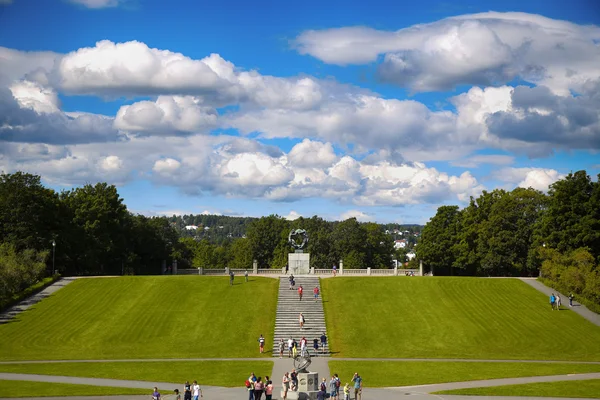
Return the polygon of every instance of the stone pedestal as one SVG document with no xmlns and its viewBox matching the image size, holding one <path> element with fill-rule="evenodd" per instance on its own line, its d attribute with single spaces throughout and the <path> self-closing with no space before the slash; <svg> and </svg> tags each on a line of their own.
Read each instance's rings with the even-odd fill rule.
<svg viewBox="0 0 600 400">
<path fill-rule="evenodd" d="M 306 373 L 298 373 L 298 391 L 288 391 L 287 398 L 289 400 L 316 400 L 319 389 L 319 380 L 318 373 L 314 372 L 308 372 Z M 281 394 L 281 398 L 283 398 L 283 391 Z"/>
<path fill-rule="evenodd" d="M 289 273 L 296 275 L 306 275 L 310 273 L 310 253 L 289 253 L 288 256 Z"/>
</svg>

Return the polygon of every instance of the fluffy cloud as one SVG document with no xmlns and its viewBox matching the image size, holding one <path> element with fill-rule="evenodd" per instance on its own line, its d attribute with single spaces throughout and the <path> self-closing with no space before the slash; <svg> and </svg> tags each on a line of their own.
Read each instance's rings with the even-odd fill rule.
<svg viewBox="0 0 600 400">
<path fill-rule="evenodd" d="M 334 161 L 331 166 L 294 166 L 289 160 L 289 153 L 274 157 L 262 151 L 237 153 L 227 151 L 227 140 L 234 142 L 240 138 L 207 136 L 175 137 L 150 136 L 133 138 L 123 143 L 85 144 L 62 147 L 58 146 L 20 145 L 12 145 L 12 150 L 0 158 L 0 168 L 6 171 L 25 170 L 40 174 L 49 181 L 67 185 L 78 184 L 97 180 L 123 183 L 137 175 L 148 178 L 156 183 L 180 188 L 183 192 L 196 195 L 202 193 L 235 197 L 251 197 L 282 201 L 291 201 L 303 198 L 327 198 L 347 204 L 365 205 L 399 205 L 424 203 L 436 203 L 447 200 L 462 200 L 481 190 L 481 186 L 468 172 L 458 176 L 451 176 L 419 163 L 399 164 L 388 162 L 366 164 L 349 156 Z"/>
<path fill-rule="evenodd" d="M 408 87 L 415 91 L 448 90 L 460 84 L 488 85 L 506 82 L 518 77 L 534 83 L 546 85 L 557 93 L 567 94 L 570 89 L 579 89 L 587 80 L 596 78 L 600 73 L 600 49 L 596 44 L 600 37 L 600 28 L 596 26 L 585 26 L 526 13 L 505 13 L 489 12 L 448 18 L 433 23 L 416 25 L 397 31 L 380 31 L 364 27 L 351 27 L 304 32 L 296 40 L 296 47 L 301 54 L 309 54 L 327 63 L 340 64 L 361 64 L 376 61 L 380 54 L 384 55 L 378 74 L 384 80 Z"/>
<path fill-rule="evenodd" d="M 150 133 L 168 135 L 179 133 L 190 133 L 205 132 L 217 126 L 217 113 L 214 108 L 203 106 L 200 99 L 189 96 L 159 96 L 156 101 L 141 101 L 120 108 L 115 119 L 114 126 L 121 130 L 139 133 Z"/>
<path fill-rule="evenodd" d="M 284 216 L 285 219 L 291 221 L 293 221 L 303 216 L 292 209 L 288 215 Z"/>
<path fill-rule="evenodd" d="M 288 155 L 288 159 L 292 165 L 300 167 L 327 167 L 332 165 L 337 158 L 331 143 L 324 143 L 305 139 L 300 143 L 296 144 L 291 150 Z"/>
<path fill-rule="evenodd" d="M 337 220 L 342 221 L 352 218 L 356 218 L 359 222 L 367 222 L 372 221 L 372 217 L 367 214 L 361 211 L 357 210 L 348 210 L 340 215 L 337 219 Z"/>
<path fill-rule="evenodd" d="M 32 52 L 20 51 L 3 47 L 0 47 L 0 86 L 8 86 L 17 80 L 27 77 L 31 78 L 36 77 L 40 80 L 39 83 L 44 84 L 48 83 L 46 77 L 45 72 L 52 70 L 56 60 L 60 58 L 59 54 L 52 52 Z"/>
<path fill-rule="evenodd" d="M 112 7 L 116 7 L 124 0 L 68 0 L 72 3 L 78 4 L 88 8 L 95 9 L 107 8 Z"/>
<path fill-rule="evenodd" d="M 522 86 L 515 88 L 511 97 L 511 109 L 507 111 L 498 111 L 489 115 L 486 120 L 489 131 L 499 137 L 518 140 L 524 142 L 543 146 L 548 152 L 555 147 L 567 148 L 600 149 L 600 85 L 600 81 L 592 82 L 583 89 L 583 93 L 578 96 L 559 96 L 554 94 L 547 88 L 542 86 L 533 88 Z"/>
<path fill-rule="evenodd" d="M 494 177 L 498 180 L 512 184 L 518 187 L 528 188 L 530 187 L 545 192 L 549 190 L 549 185 L 566 176 L 553 169 L 533 168 L 504 168 L 494 173 Z"/>
<path fill-rule="evenodd" d="M 64 113 L 58 110 L 58 101 L 55 93 L 51 90 L 43 88 L 31 82 L 22 82 L 12 86 L 10 90 L 0 88 L 0 141 L 57 144 L 65 144 L 115 141 L 121 139 L 119 133 L 112 127 L 113 123 L 112 118 L 99 115 L 82 113 Z"/>
</svg>

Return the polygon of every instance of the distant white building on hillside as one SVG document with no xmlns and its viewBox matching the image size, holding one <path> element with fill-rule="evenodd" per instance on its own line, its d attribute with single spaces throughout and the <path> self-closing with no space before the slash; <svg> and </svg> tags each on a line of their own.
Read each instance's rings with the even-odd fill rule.
<svg viewBox="0 0 600 400">
<path fill-rule="evenodd" d="M 184 227 L 186 228 L 184 229 L 189 230 L 196 230 L 199 228 L 195 225 L 188 225 Z"/>
<path fill-rule="evenodd" d="M 406 256 L 409 261 L 416 257 L 416 254 L 412 251 L 408 253 L 407 252 Z"/>
<path fill-rule="evenodd" d="M 397 249 L 401 248 L 405 248 L 407 244 L 407 241 L 403 239 L 401 240 L 396 240 L 394 244 L 394 248 Z"/>
</svg>

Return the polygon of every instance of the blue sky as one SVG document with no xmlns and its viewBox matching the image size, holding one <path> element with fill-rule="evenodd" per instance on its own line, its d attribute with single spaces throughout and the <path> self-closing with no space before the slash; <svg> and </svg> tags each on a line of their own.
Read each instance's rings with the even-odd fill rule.
<svg viewBox="0 0 600 400">
<path fill-rule="evenodd" d="M 208 4 L 194 1 L 96 0 L 0 0 L 0 170 L 11 172 L 19 170 L 40 174 L 46 183 L 57 190 L 100 181 L 116 184 L 129 209 L 149 215 L 202 212 L 235 215 L 321 216 L 331 220 L 354 216 L 363 221 L 425 223 L 441 204 L 463 204 L 483 190 L 529 186 L 541 190 L 570 171 L 585 169 L 594 176 L 600 172 L 600 27 L 600 7 L 595 1 L 500 1 L 470 2 L 418 1 L 323 2 L 233 1 Z"/>
</svg>

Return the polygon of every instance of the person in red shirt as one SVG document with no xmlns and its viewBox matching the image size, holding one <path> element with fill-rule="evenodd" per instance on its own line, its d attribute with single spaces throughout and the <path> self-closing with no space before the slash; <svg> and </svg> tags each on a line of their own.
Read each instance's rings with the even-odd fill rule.
<svg viewBox="0 0 600 400">
<path fill-rule="evenodd" d="M 317 287 L 316 286 L 313 290 L 314 297 L 315 301 L 318 301 L 319 292 L 319 288 Z"/>
<path fill-rule="evenodd" d="M 301 284 L 298 289 L 299 301 L 303 300 L 302 299 L 303 292 L 303 288 Z"/>
</svg>

